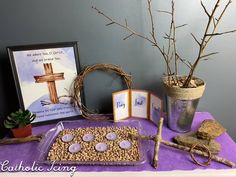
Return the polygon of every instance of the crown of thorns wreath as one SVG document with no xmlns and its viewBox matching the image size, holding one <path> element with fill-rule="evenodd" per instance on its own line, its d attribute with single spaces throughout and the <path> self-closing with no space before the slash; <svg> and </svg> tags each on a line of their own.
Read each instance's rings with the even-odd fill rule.
<svg viewBox="0 0 236 177">
<path fill-rule="evenodd" d="M 132 85 L 132 76 L 123 71 L 122 68 L 116 65 L 110 64 L 95 64 L 85 68 L 75 79 L 73 83 L 73 98 L 74 104 L 80 108 L 83 117 L 84 117 L 88 119 L 100 119 L 104 120 L 105 119 L 109 119 L 107 118 L 109 117 L 100 115 L 95 112 L 88 109 L 82 102 L 80 94 L 82 90 L 85 77 L 89 74 L 94 71 L 99 70 L 107 72 L 113 72 L 120 76 L 124 81 L 128 89 L 130 89 Z"/>
</svg>

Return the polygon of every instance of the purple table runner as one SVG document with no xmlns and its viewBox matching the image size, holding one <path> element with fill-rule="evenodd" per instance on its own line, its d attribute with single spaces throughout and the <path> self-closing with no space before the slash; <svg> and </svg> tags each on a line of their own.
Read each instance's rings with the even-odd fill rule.
<svg viewBox="0 0 236 177">
<path fill-rule="evenodd" d="M 147 161 L 143 164 L 135 166 L 93 166 L 77 165 L 65 166 L 61 165 L 53 166 L 41 164 L 36 162 L 37 154 L 37 150 L 38 142 L 33 142 L 15 145 L 8 145 L 0 146 L 0 171 L 36 171 L 40 172 L 43 171 L 72 171 L 76 169 L 76 171 L 143 171 L 156 171 L 151 165 L 153 154 L 154 142 L 150 141 L 149 146 L 149 150 L 147 153 Z M 202 167 L 194 164 L 188 152 L 184 152 L 164 145 L 161 145 L 159 153 L 159 162 L 158 171 L 186 170 L 203 169 L 231 169 L 231 168 L 220 163 L 212 161 L 210 166 L 206 167 Z M 219 155 L 220 156 L 229 160 L 236 162 L 236 144 L 227 133 L 225 133 L 216 139 L 221 145 L 222 149 Z M 205 119 L 213 119 L 212 115 L 206 112 L 197 112 L 195 116 L 192 128 L 193 132 L 198 128 L 201 122 Z M 152 123 L 144 119 L 140 119 L 142 126 L 148 135 L 156 135 L 156 126 Z M 173 136 L 178 134 L 170 130 L 164 124 L 162 133 L 163 139 L 172 141 L 171 140 Z M 55 123 L 50 125 L 46 125 L 33 128 L 33 134 L 46 133 L 47 131 L 55 126 Z"/>
</svg>

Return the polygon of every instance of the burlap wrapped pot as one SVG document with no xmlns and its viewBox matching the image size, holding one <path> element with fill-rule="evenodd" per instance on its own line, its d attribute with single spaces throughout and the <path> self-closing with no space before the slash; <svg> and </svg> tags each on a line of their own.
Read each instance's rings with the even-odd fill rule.
<svg viewBox="0 0 236 177">
<path fill-rule="evenodd" d="M 166 96 L 166 109 L 168 121 L 168 127 L 173 130 L 181 133 L 190 131 L 192 123 L 198 103 L 204 92 L 205 88 L 205 84 L 201 79 L 194 77 L 193 80 L 190 85 L 190 88 L 183 88 L 182 89 L 181 84 L 183 84 L 186 77 L 184 76 L 178 76 L 179 78 L 179 82 L 177 83 L 181 86 L 176 86 L 176 83 L 172 82 L 172 79 L 167 77 L 163 78 L 164 85 Z"/>
</svg>

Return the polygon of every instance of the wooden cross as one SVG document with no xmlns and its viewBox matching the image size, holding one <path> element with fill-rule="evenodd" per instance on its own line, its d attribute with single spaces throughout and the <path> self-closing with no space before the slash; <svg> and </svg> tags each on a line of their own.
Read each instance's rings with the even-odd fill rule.
<svg viewBox="0 0 236 177">
<path fill-rule="evenodd" d="M 131 138 L 134 138 L 144 140 L 153 140 L 155 142 L 154 149 L 154 155 L 152 163 L 153 167 L 156 168 L 158 167 L 159 155 L 158 156 L 160 145 L 162 142 L 162 131 L 163 121 L 164 121 L 163 117 L 161 117 L 159 122 L 157 130 L 157 134 L 154 136 L 147 136 L 141 135 L 135 136 L 131 134 L 130 133 Z"/>
<path fill-rule="evenodd" d="M 184 151 L 186 151 L 190 153 L 191 155 L 191 157 L 194 161 L 196 163 L 199 165 L 202 165 L 199 163 L 193 158 L 193 153 L 204 157 L 207 157 L 209 161 L 213 160 L 220 163 L 224 164 L 228 166 L 233 167 L 236 165 L 235 163 L 221 157 L 214 155 L 210 155 L 212 154 L 201 150 L 194 149 L 195 146 L 190 147 L 177 144 L 166 140 L 162 139 L 162 134 L 163 118 L 161 117 L 159 122 L 157 130 L 157 134 L 154 136 L 134 135 L 130 134 L 131 138 L 134 138 L 144 140 L 153 140 L 155 143 L 154 148 L 153 167 L 156 168 L 158 167 L 159 155 L 158 156 L 160 145 L 161 144 L 174 148 Z"/>
<path fill-rule="evenodd" d="M 45 75 L 38 76 L 34 76 L 35 80 L 35 83 L 40 83 L 47 82 L 49 92 L 49 96 L 52 103 L 55 104 L 59 103 L 59 101 L 57 93 L 55 81 L 58 80 L 64 80 L 64 73 L 53 73 L 52 63 L 46 63 L 44 64 L 43 64 L 45 72 Z"/>
</svg>

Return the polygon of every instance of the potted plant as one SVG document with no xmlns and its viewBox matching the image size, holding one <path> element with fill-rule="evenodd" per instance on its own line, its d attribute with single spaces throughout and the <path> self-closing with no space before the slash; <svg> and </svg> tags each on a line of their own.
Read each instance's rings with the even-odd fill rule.
<svg viewBox="0 0 236 177">
<path fill-rule="evenodd" d="M 4 126 L 9 129 L 11 129 L 12 133 L 13 133 L 14 137 L 18 138 L 25 137 L 32 135 L 32 127 L 31 122 L 35 119 L 36 115 L 31 113 L 29 110 L 23 110 L 19 109 L 19 110 L 10 114 L 4 122 Z"/>
<path fill-rule="evenodd" d="M 215 0 L 211 10 L 206 7 L 202 1 L 199 2 L 207 18 L 206 24 L 204 28 L 202 36 L 198 37 L 191 33 L 192 38 L 196 43 L 198 47 L 196 52 L 197 54 L 192 62 L 185 59 L 179 54 L 176 42 L 176 30 L 187 25 L 183 24 L 178 26 L 175 23 L 175 5 L 174 0 L 171 1 L 171 10 L 158 10 L 158 12 L 166 14 L 170 16 L 170 24 L 168 32 L 164 33 L 164 38 L 167 42 L 163 44 L 158 40 L 155 28 L 152 6 L 152 0 L 147 0 L 148 13 L 150 18 L 150 34 L 145 35 L 137 32 L 131 27 L 128 24 L 127 20 L 122 23 L 118 22 L 95 7 L 91 7 L 108 20 L 107 26 L 112 25 L 116 25 L 126 30 L 129 34 L 123 39 L 125 40 L 135 36 L 143 39 L 150 43 L 155 48 L 159 51 L 166 65 L 166 72 L 163 81 L 167 97 L 167 109 L 168 124 L 171 129 L 178 132 L 185 132 L 190 130 L 192 122 L 199 99 L 202 97 L 205 89 L 205 82 L 195 76 L 195 70 L 199 65 L 200 61 L 207 60 L 218 52 L 205 53 L 206 49 L 210 41 L 217 36 L 235 32 L 236 30 L 218 32 L 217 30 L 221 20 L 228 8 L 232 2 L 232 0 L 228 0 L 225 4 L 220 0 Z M 189 70 L 187 74 L 179 75 L 179 64 L 185 64 Z"/>
</svg>

